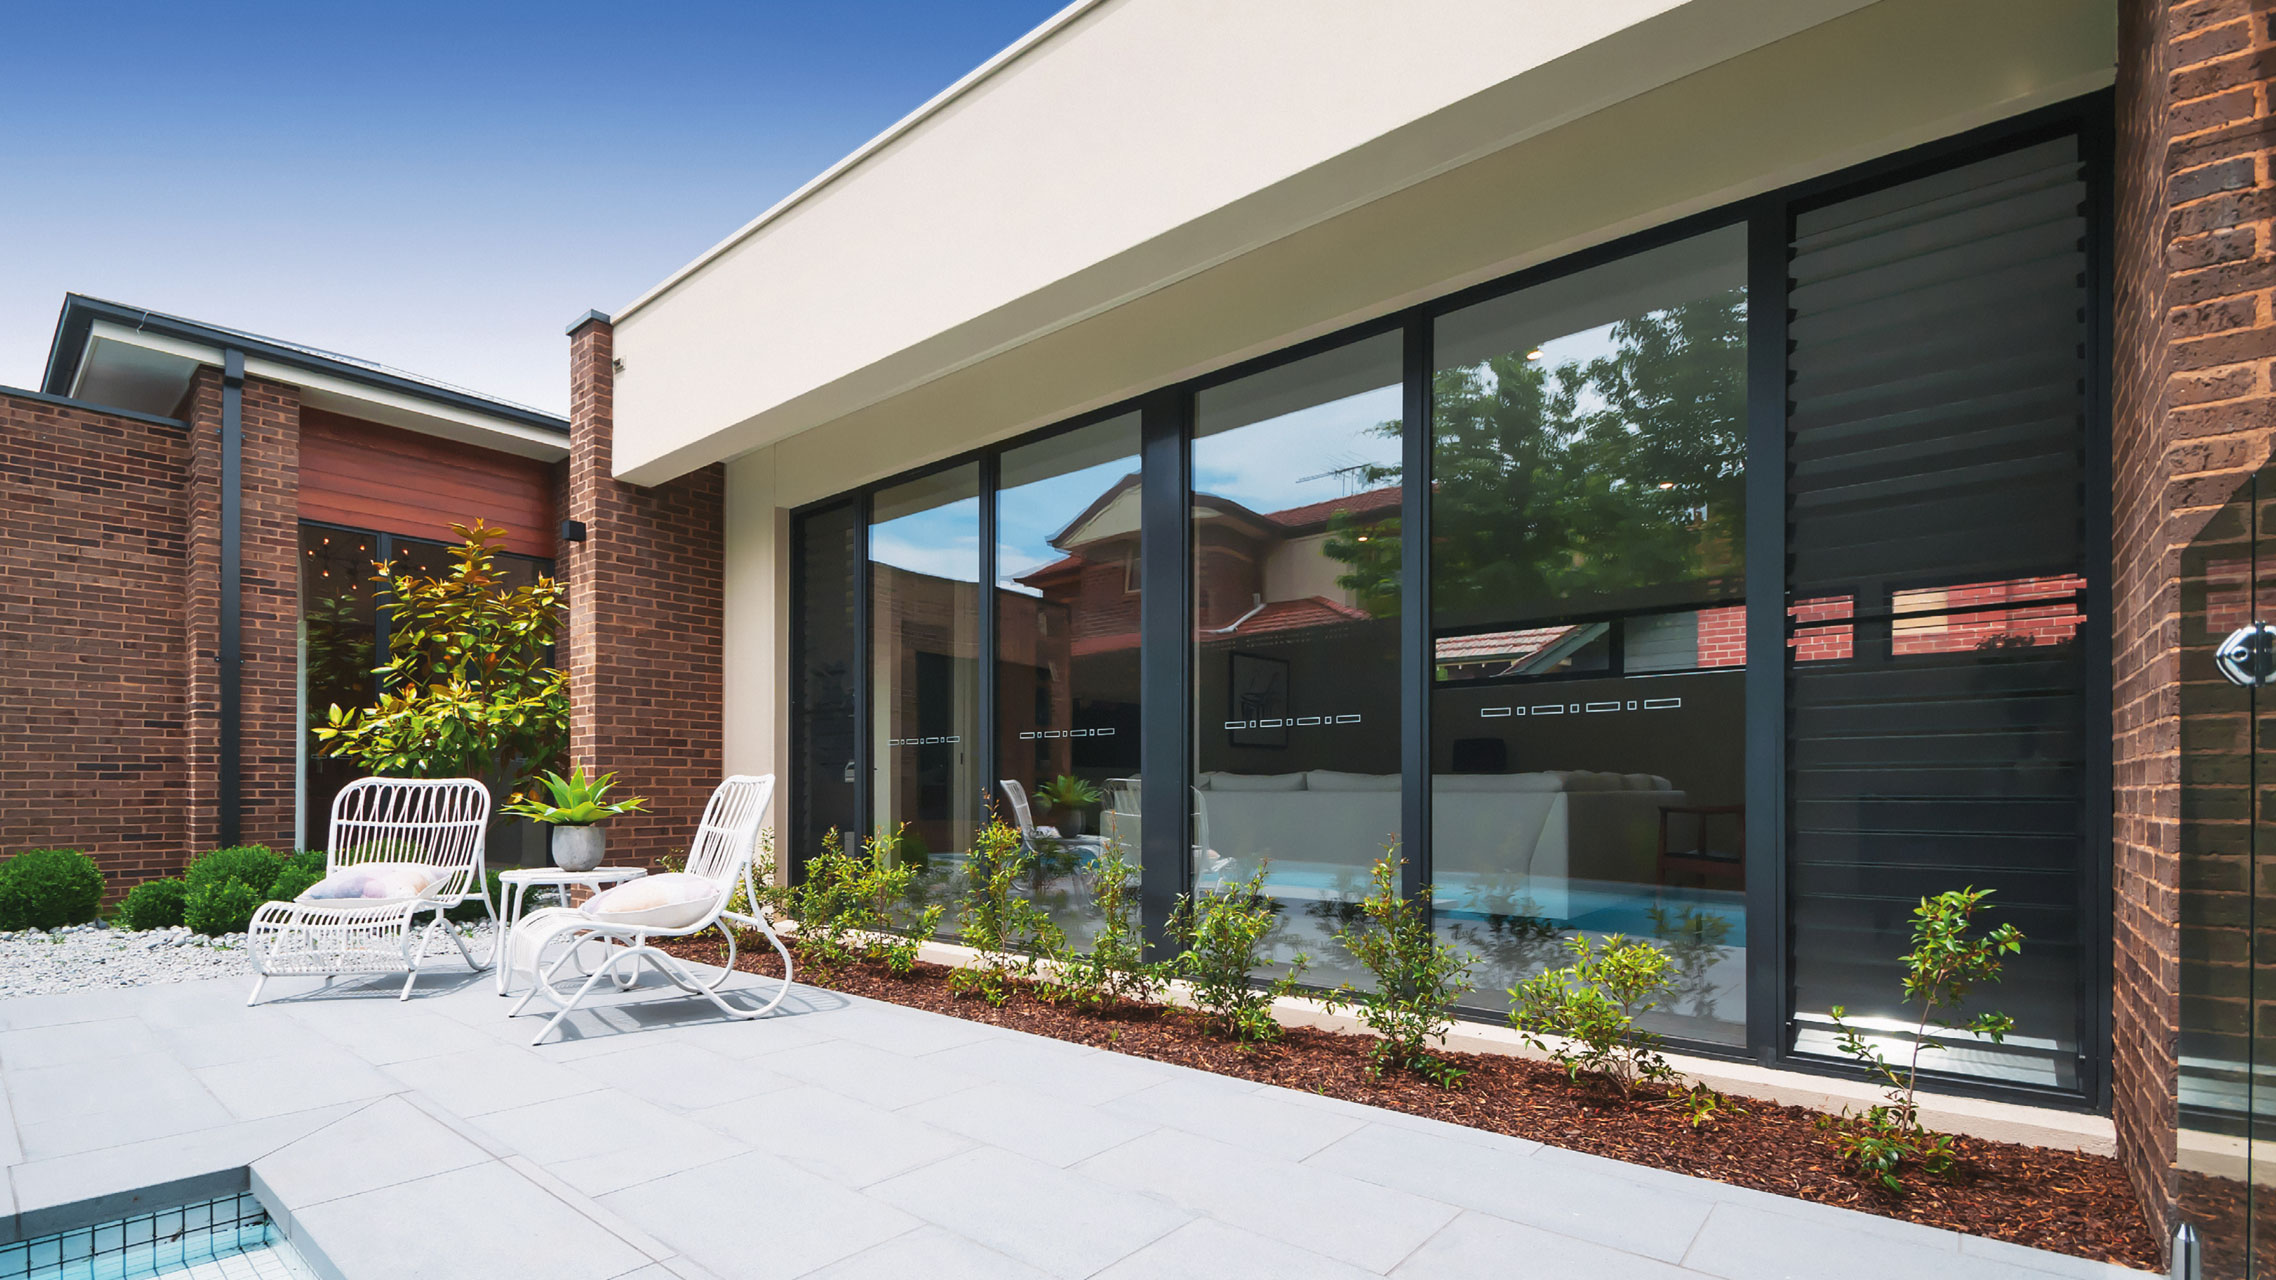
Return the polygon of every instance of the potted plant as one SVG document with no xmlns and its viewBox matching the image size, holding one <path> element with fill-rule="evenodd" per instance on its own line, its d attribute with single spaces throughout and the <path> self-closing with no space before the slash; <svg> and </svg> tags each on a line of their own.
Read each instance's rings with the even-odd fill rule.
<svg viewBox="0 0 2276 1280">
<path fill-rule="evenodd" d="M 648 800 L 636 797 L 611 802 L 606 797 L 616 775 L 610 772 L 590 779 L 578 767 L 566 778 L 547 770 L 537 779 L 550 797 L 550 803 L 528 793 L 506 807 L 506 812 L 551 825 L 550 851 L 556 866 L 567 871 L 589 871 L 601 865 L 605 851 L 605 836 L 600 824 L 610 817 L 644 810 Z"/>
<path fill-rule="evenodd" d="M 1050 782 L 1039 786 L 1035 793 L 1037 800 L 1061 814 L 1060 828 L 1064 834 L 1070 836 L 1081 835 L 1085 808 L 1099 802 L 1102 793 L 1093 785 L 1080 777 L 1062 774 Z"/>
</svg>

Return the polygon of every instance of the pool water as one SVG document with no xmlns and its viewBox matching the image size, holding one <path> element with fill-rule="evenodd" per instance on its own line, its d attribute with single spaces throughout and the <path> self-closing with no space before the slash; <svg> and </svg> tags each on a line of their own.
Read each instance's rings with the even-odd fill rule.
<svg viewBox="0 0 2276 1280">
<path fill-rule="evenodd" d="M 0 1246 L 0 1280 L 314 1280 L 314 1274 L 282 1235 L 255 1196 L 241 1193 Z"/>
</svg>

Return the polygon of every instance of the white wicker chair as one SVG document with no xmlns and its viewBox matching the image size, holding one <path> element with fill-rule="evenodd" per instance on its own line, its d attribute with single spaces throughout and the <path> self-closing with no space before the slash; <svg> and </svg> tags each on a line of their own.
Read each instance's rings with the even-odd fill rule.
<svg viewBox="0 0 2276 1280">
<path fill-rule="evenodd" d="M 419 896 L 399 899 L 269 902 L 254 912 L 247 945 L 259 975 L 247 1004 L 257 1003 L 268 977 L 290 975 L 333 977 L 401 972 L 407 975 L 398 999 L 407 999 L 436 933 L 447 934 L 471 969 L 483 969 L 455 930 L 444 928 L 444 914 L 472 895 L 490 909 L 485 887 L 484 851 L 491 801 L 483 785 L 472 779 L 405 779 L 373 777 L 351 782 L 334 800 L 327 845 L 327 873 L 370 862 L 415 862 L 433 866 L 445 874 Z M 431 917 L 423 929 L 414 928 L 421 913 Z"/>
<path fill-rule="evenodd" d="M 760 828 L 771 801 L 775 777 L 730 776 L 712 794 L 689 848 L 686 872 L 713 882 L 716 894 L 701 920 L 682 928 L 639 926 L 601 921 L 576 908 L 546 908 L 521 919 L 515 930 L 515 965 L 526 956 L 532 979 L 530 987 L 508 1016 L 517 1016 L 541 993 L 559 1009 L 530 1042 L 540 1044 L 607 975 L 620 990 L 631 989 L 643 961 L 684 993 L 705 997 L 724 1014 L 741 1019 L 757 1018 L 775 1010 L 791 987 L 792 958 L 755 895 L 752 865 Z M 757 928 L 773 946 L 785 968 L 775 997 L 757 1009 L 740 1009 L 722 999 L 717 991 L 734 972 L 735 931 L 721 922 Z M 692 936 L 719 924 L 728 944 L 726 967 L 716 979 L 706 984 L 676 958 L 650 944 L 652 939 Z M 593 968 L 573 994 L 564 995 L 554 983 L 589 940 L 611 944 L 603 962 Z M 750 914 L 728 910 L 736 887 L 743 887 Z M 542 961 L 547 948 L 565 943 L 549 966 Z"/>
</svg>

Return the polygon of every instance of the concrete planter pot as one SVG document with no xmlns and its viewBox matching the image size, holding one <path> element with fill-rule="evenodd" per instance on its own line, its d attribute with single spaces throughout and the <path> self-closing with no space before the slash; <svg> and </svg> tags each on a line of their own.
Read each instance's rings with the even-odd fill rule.
<svg viewBox="0 0 2276 1280">
<path fill-rule="evenodd" d="M 552 830 L 550 845 L 552 859 L 557 867 L 566 871 L 578 872 L 593 870 L 601 864 L 605 855 L 605 832 L 600 825 L 573 826 L 556 824 Z"/>
</svg>

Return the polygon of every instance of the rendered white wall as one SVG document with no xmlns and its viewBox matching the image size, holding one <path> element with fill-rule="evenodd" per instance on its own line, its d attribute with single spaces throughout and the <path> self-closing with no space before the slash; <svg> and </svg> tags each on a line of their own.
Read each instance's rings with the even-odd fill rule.
<svg viewBox="0 0 2276 1280">
<path fill-rule="evenodd" d="M 723 623 L 723 765 L 727 774 L 777 774 L 778 784 L 770 826 L 781 831 L 789 787 L 787 741 L 788 516 L 775 500 L 774 457 L 767 450 L 733 460 L 726 466 L 723 541 L 724 576 Z M 777 843 L 778 864 L 785 851 Z"/>
</svg>

